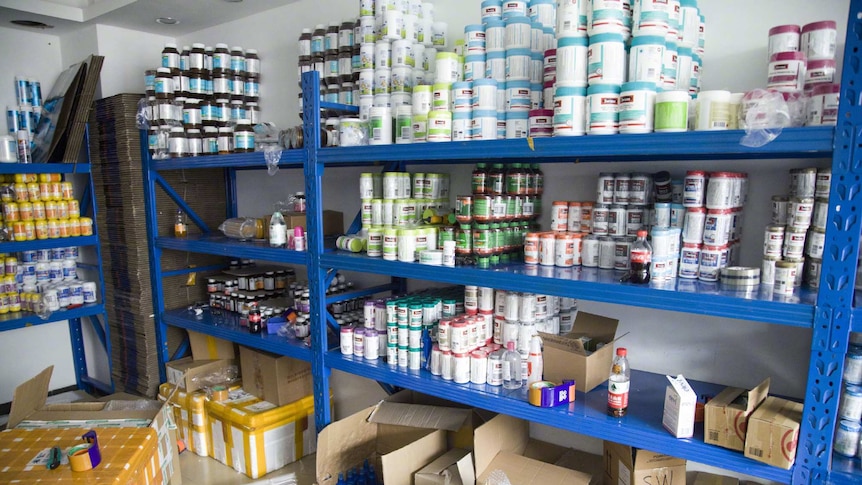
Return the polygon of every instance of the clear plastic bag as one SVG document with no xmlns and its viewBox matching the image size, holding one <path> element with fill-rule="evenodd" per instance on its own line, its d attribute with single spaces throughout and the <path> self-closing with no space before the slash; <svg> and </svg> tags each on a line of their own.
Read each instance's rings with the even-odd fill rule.
<svg viewBox="0 0 862 485">
<path fill-rule="evenodd" d="M 212 388 L 216 386 L 221 386 L 228 387 L 232 384 L 238 381 L 239 375 L 239 368 L 235 365 L 230 365 L 216 371 L 193 377 L 191 382 L 199 384 L 199 387 L 204 388 Z"/>
<path fill-rule="evenodd" d="M 739 117 L 740 127 L 745 129 L 746 133 L 740 141 L 741 145 L 749 147 L 761 147 L 772 141 L 781 134 L 783 127 L 792 126 L 790 109 L 782 93 L 770 90 L 756 89 L 746 93 L 742 100 L 740 107 L 741 112 Z"/>
<path fill-rule="evenodd" d="M 153 117 L 152 110 L 152 105 L 148 101 L 146 97 L 142 97 L 138 102 L 138 107 L 136 115 L 136 128 L 140 130 L 147 130 L 151 126 Z"/>
<path fill-rule="evenodd" d="M 253 218 L 232 218 L 224 221 L 219 227 L 219 228 L 226 237 L 243 240 L 254 239 L 257 231 L 256 226 L 256 220 Z"/>
</svg>

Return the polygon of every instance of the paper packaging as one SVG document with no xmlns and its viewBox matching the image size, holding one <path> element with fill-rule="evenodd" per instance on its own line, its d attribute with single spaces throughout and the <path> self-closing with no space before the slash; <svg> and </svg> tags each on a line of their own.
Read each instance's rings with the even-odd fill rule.
<svg viewBox="0 0 862 485">
<path fill-rule="evenodd" d="M 230 365 L 236 365 L 236 361 L 228 359 L 195 361 L 192 356 L 165 363 L 167 380 L 171 383 L 188 392 L 192 392 L 204 388 L 204 383 L 199 379 L 208 374 L 226 370 Z"/>
<path fill-rule="evenodd" d="M 448 408 L 464 409 L 469 411 L 469 415 L 465 418 L 460 414 L 455 415 L 459 421 L 453 421 L 452 425 L 438 426 L 442 429 L 446 429 L 447 441 L 447 448 L 459 448 L 472 450 L 474 443 L 474 431 L 480 425 L 493 417 L 496 413 L 469 407 L 462 404 L 431 396 L 405 389 L 384 398 L 385 402 L 392 403 L 415 404 Z M 457 422 L 461 426 L 454 430 L 448 428 L 453 428 Z M 449 417 L 448 411 L 444 416 Z"/>
<path fill-rule="evenodd" d="M 739 485 L 739 481 L 737 478 L 703 472 L 697 472 L 692 485 Z"/>
<path fill-rule="evenodd" d="M 243 390 L 265 401 L 281 406 L 296 401 L 313 392 L 312 374 L 309 363 L 288 357 L 240 346 L 240 362 L 243 379 Z"/>
<path fill-rule="evenodd" d="M 581 311 L 577 313 L 572 332 L 564 336 L 554 335 L 540 332 L 544 345 L 543 353 L 544 369 L 544 379 L 558 383 L 566 379 L 576 379 L 576 391 L 588 392 L 608 379 L 608 373 L 613 360 L 615 335 L 619 320 Z M 590 336 L 594 341 L 605 343 L 603 347 L 591 353 L 585 350 L 582 343 L 577 337 Z"/>
<path fill-rule="evenodd" d="M 590 474 L 557 466 L 552 464 L 564 457 L 569 449 L 529 438 L 529 422 L 506 415 L 498 415 L 477 428 L 474 434 L 474 455 L 476 472 L 478 476 L 477 483 L 485 483 L 491 473 L 497 470 L 504 472 L 511 483 L 519 485 L 577 484 L 588 485 L 592 478 Z"/>
<path fill-rule="evenodd" d="M 745 456 L 752 459 L 789 470 L 794 463 L 803 409 L 803 404 L 775 397 L 769 396 L 754 412 L 749 418 L 745 446 Z"/>
<path fill-rule="evenodd" d="M 193 359 L 198 360 L 232 359 L 236 358 L 235 343 L 208 335 L 188 330 L 189 342 Z"/>
<path fill-rule="evenodd" d="M 127 427 L 148 427 L 154 429 L 158 438 L 158 457 L 162 483 L 176 485 L 181 485 L 182 481 L 177 447 L 176 428 L 170 407 L 166 404 L 162 404 L 142 398 L 133 398 L 129 401 L 130 396 L 118 394 L 104 397 L 104 401 L 94 402 L 61 403 L 47 405 L 46 401 L 53 367 L 52 365 L 33 378 L 18 386 L 14 392 L 7 428 L 83 428 L 100 426 Z M 139 401 L 150 402 L 154 405 L 140 405 Z"/>
<path fill-rule="evenodd" d="M 339 235 L 344 233 L 343 213 L 332 210 L 322 210 L 322 229 L 324 235 Z M 306 213 L 300 213 L 282 211 L 287 228 L 301 227 L 305 230 L 307 229 L 306 222 Z M 265 218 L 268 222 L 271 213 Z"/>
<path fill-rule="evenodd" d="M 682 374 L 676 377 L 666 376 L 670 383 L 666 390 L 662 423 L 665 428 L 673 435 L 677 438 L 689 438 L 693 436 L 694 432 L 695 411 L 697 398 L 696 394 Z"/>
<path fill-rule="evenodd" d="M 367 408 L 341 420 L 329 424 L 318 436 L 318 446 L 316 460 L 317 485 L 335 485 L 339 474 L 358 466 L 369 458 L 374 465 L 379 480 L 388 485 L 412 485 L 413 474 L 427 465 L 447 450 L 447 431 L 455 432 L 470 423 L 471 410 L 382 401 L 375 406 Z"/>
<path fill-rule="evenodd" d="M 208 446 L 212 458 L 254 479 L 284 466 L 316 451 L 313 396 L 308 396 L 287 405 L 280 406 L 264 401 L 241 390 L 231 391 L 228 401 L 205 401 L 209 431 Z"/>
<path fill-rule="evenodd" d="M 608 441 L 604 441 L 604 485 L 633 484 L 686 485 L 686 460 Z"/>
<path fill-rule="evenodd" d="M 705 405 L 705 432 L 704 441 L 709 444 L 713 444 L 740 451 L 744 449 L 748 417 L 768 395 L 770 381 L 768 377 L 752 390 L 730 387 L 724 389 Z"/>
<path fill-rule="evenodd" d="M 474 485 L 475 481 L 475 474 L 472 461 L 473 457 L 469 450 L 461 449 L 452 449 L 436 459 L 428 465 L 417 472 L 414 476 L 414 485 Z"/>
</svg>

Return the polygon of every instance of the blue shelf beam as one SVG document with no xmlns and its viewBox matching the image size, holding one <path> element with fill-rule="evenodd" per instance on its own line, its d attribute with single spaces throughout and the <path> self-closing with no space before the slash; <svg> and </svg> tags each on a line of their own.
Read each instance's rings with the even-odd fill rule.
<svg viewBox="0 0 862 485">
<path fill-rule="evenodd" d="M 98 237 L 95 233 L 91 236 L 84 236 L 50 239 L 15 242 L 0 242 L 0 252 L 7 253 L 18 252 L 32 250 L 50 249 L 63 247 L 78 246 L 99 246 L 99 241 Z"/>
<path fill-rule="evenodd" d="M 91 167 L 90 163 L 51 163 L 31 164 L 9 163 L 0 163 L 0 174 L 14 174 L 29 173 L 44 174 L 51 173 L 74 174 L 87 174 L 91 172 Z"/>
<path fill-rule="evenodd" d="M 204 309 L 201 315 L 197 316 L 190 310 L 184 308 L 165 311 L 161 316 L 162 321 L 171 326 L 199 332 L 252 348 L 287 356 L 308 362 L 312 360 L 312 350 L 303 342 L 295 339 L 291 340 L 274 334 L 250 334 L 247 329 L 240 326 L 238 317 L 232 314 L 212 315 L 208 309 Z"/>
<path fill-rule="evenodd" d="M 527 287 L 533 292 L 597 301 L 719 317 L 738 318 L 811 329 L 816 294 L 806 290 L 798 290 L 791 303 L 772 296 L 768 286 L 762 286 L 750 295 L 723 289 L 719 284 L 677 279 L 668 281 L 666 286 L 659 282 L 654 282 L 647 286 L 619 283 L 619 273 L 612 270 L 602 270 L 594 268 L 565 268 L 512 265 L 485 270 L 468 267 L 451 268 L 414 263 L 394 262 L 341 251 L 330 251 L 321 256 L 322 267 L 458 284 L 482 286 L 511 291 L 522 291 Z M 691 305 L 695 295 L 699 304 Z"/>
<path fill-rule="evenodd" d="M 534 149 L 530 147 L 525 139 L 349 147 L 321 148 L 318 155 L 325 165 L 408 161 L 412 164 L 457 163 L 491 160 L 499 162 L 531 160 L 543 163 L 561 162 L 565 163 L 685 160 L 746 159 L 817 158 L 830 158 L 833 148 L 833 127 L 807 127 L 803 128 L 785 128 L 777 139 L 759 148 L 745 147 L 739 143 L 745 132 L 740 130 L 671 133 L 631 134 L 623 136 L 604 137 L 598 136 L 542 138 L 534 139 Z"/>
<path fill-rule="evenodd" d="M 461 385 L 445 380 L 426 371 L 410 371 L 389 365 L 380 359 L 372 361 L 342 355 L 337 351 L 326 352 L 326 362 L 329 367 L 396 386 L 418 390 L 427 394 L 473 406 L 570 431 L 620 443 L 641 447 L 648 445 L 649 450 L 784 483 L 790 482 L 790 471 L 767 465 L 745 458 L 742 453 L 703 443 L 703 425 L 697 425 L 695 438 L 679 440 L 671 435 L 662 427 L 662 410 L 667 379 L 662 375 L 633 370 L 629 412 L 624 419 L 610 418 L 606 412 L 608 387 L 604 384 L 588 393 L 578 392 L 574 404 L 550 408 L 540 408 L 527 403 L 526 388 L 514 391 L 505 390 L 500 387 L 473 384 Z M 691 387 L 699 393 L 717 394 L 724 386 L 690 380 Z"/>
<path fill-rule="evenodd" d="M 246 258 L 285 263 L 305 265 L 309 253 L 301 251 L 295 251 L 287 249 L 270 247 L 267 241 L 240 241 L 219 235 L 206 235 L 190 236 L 185 238 L 163 237 L 156 238 L 155 244 L 158 248 L 207 254 L 236 258 Z"/>
<path fill-rule="evenodd" d="M 99 303 L 93 303 L 74 308 L 52 312 L 47 319 L 43 319 L 36 314 L 31 312 L 25 312 L 11 313 L 0 316 L 0 332 L 33 326 L 43 325 L 45 324 L 67 320 L 76 319 L 104 314 L 105 308 L 103 304 Z M 101 341 L 107 341 L 100 336 Z"/>
<path fill-rule="evenodd" d="M 267 169 L 263 151 L 248 153 L 225 155 L 216 155 L 158 160 L 151 160 L 150 165 L 152 170 L 161 171 L 187 169 L 224 168 L 235 169 Z M 304 150 L 283 150 L 279 162 L 279 168 L 303 168 Z"/>
</svg>

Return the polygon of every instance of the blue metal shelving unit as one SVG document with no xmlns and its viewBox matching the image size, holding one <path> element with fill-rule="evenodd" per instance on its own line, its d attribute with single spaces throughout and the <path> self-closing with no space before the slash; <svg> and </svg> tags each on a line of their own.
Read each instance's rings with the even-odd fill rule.
<svg viewBox="0 0 862 485">
<path fill-rule="evenodd" d="M 308 202 L 308 253 L 298 254 L 251 243 L 238 243 L 210 235 L 186 239 L 155 237 L 154 189 L 162 183 L 158 170 L 223 167 L 229 168 L 227 196 L 232 203 L 228 216 L 236 215 L 234 169 L 265 169 L 262 153 L 154 161 L 144 151 L 151 265 L 158 261 L 161 250 L 170 249 L 308 265 L 312 316 L 311 348 L 271 336 L 252 336 L 224 317 L 194 316 L 186 309 L 166 310 L 163 306 L 159 268 L 152 266 L 156 322 L 161 336 L 169 324 L 312 362 L 317 428 L 324 428 L 331 420 L 329 377 L 332 368 L 575 432 L 645 448 L 776 481 L 799 483 L 858 483 L 862 478 L 859 461 L 833 458 L 832 445 L 844 357 L 851 329 L 862 330 L 862 310 L 854 309 L 853 294 L 862 209 L 862 161 L 857 150 L 862 122 L 858 84 L 862 81 L 858 53 L 862 43 L 853 32 L 862 31 L 862 0 L 852 0 L 845 53 L 839 124 L 833 127 L 786 129 L 776 140 L 759 149 L 739 146 L 740 131 L 631 135 L 593 137 L 537 139 L 531 148 L 525 140 L 338 148 L 320 148 L 320 109 L 356 109 L 319 102 L 317 72 L 303 75 L 304 149 L 282 153 L 281 167 L 303 168 Z M 820 292 L 802 291 L 787 299 L 774 296 L 765 288 L 743 295 L 714 284 L 681 280 L 644 287 L 619 283 L 613 272 L 586 268 L 533 268 L 515 264 L 487 270 L 471 268 L 444 268 L 388 261 L 324 249 L 321 226 L 323 201 L 322 175 L 325 167 L 418 163 L 471 163 L 483 160 L 520 161 L 525 159 L 541 163 L 599 163 L 626 161 L 767 160 L 832 157 L 833 182 Z M 404 372 L 379 361 L 354 360 L 328 348 L 327 322 L 327 275 L 336 269 L 389 275 L 397 280 L 380 292 L 396 288 L 399 277 L 545 293 L 612 303 L 812 329 L 812 341 L 803 420 L 795 466 L 789 471 L 767 466 L 726 449 L 704 444 L 701 435 L 689 440 L 672 439 L 659 424 L 665 383 L 662 376 L 640 372 L 634 380 L 632 415 L 621 422 L 605 416 L 606 387 L 578 396 L 574 406 L 542 410 L 528 405 L 521 396 L 502 395 L 500 388 L 448 383 L 423 371 Z M 697 389 L 720 390 L 717 384 L 697 383 Z M 166 344 L 161 346 L 161 364 L 168 359 Z"/>
<path fill-rule="evenodd" d="M 96 264 L 78 266 L 93 269 L 98 273 L 98 302 L 51 313 L 45 320 L 32 312 L 22 312 L 0 315 L 0 332 L 61 321 L 68 321 L 72 351 L 73 366 L 75 371 L 77 388 L 90 393 L 99 392 L 107 394 L 113 393 L 114 387 L 111 379 L 111 344 L 109 336 L 109 328 L 104 303 L 104 278 L 101 263 L 101 251 L 99 243 L 98 226 L 96 222 L 96 201 L 90 163 L 72 163 L 16 164 L 0 164 L 0 174 L 37 174 L 60 173 L 73 177 L 86 175 L 86 186 L 80 205 L 82 214 L 93 218 L 93 235 L 18 242 L 0 242 L 0 253 L 11 253 L 74 246 L 94 248 Z M 87 364 L 83 329 L 85 320 L 89 324 L 105 352 L 109 379 L 106 383 L 90 376 Z"/>
</svg>

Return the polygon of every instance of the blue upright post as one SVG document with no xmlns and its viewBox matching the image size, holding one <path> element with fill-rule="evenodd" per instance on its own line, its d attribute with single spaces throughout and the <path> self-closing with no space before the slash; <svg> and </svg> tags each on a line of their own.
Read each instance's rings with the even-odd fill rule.
<svg viewBox="0 0 862 485">
<path fill-rule="evenodd" d="M 307 157 L 304 165 L 305 187 L 307 199 L 307 211 L 308 273 L 311 313 L 312 370 L 313 376 L 315 419 L 318 433 L 332 420 L 329 395 L 329 370 L 324 362 L 327 349 L 326 300 L 326 285 L 325 276 L 320 264 L 320 257 L 323 252 L 322 213 L 322 185 L 323 167 L 317 157 L 320 144 L 320 100 L 317 94 L 320 81 L 318 72 L 312 71 L 302 75 L 304 149 Z"/>
<path fill-rule="evenodd" d="M 858 52 L 862 46 L 858 33 L 862 30 L 862 0 L 852 0 L 848 20 L 838 121 L 835 133 L 830 196 L 821 278 L 815 311 L 805 405 L 792 483 L 824 483 L 831 468 L 832 446 L 842 382 L 842 369 L 849 338 L 860 233 L 860 216 L 862 212 L 860 152 L 857 148 L 861 142 L 862 110 L 859 105 L 860 98 L 859 87 L 862 83 Z"/>
</svg>

